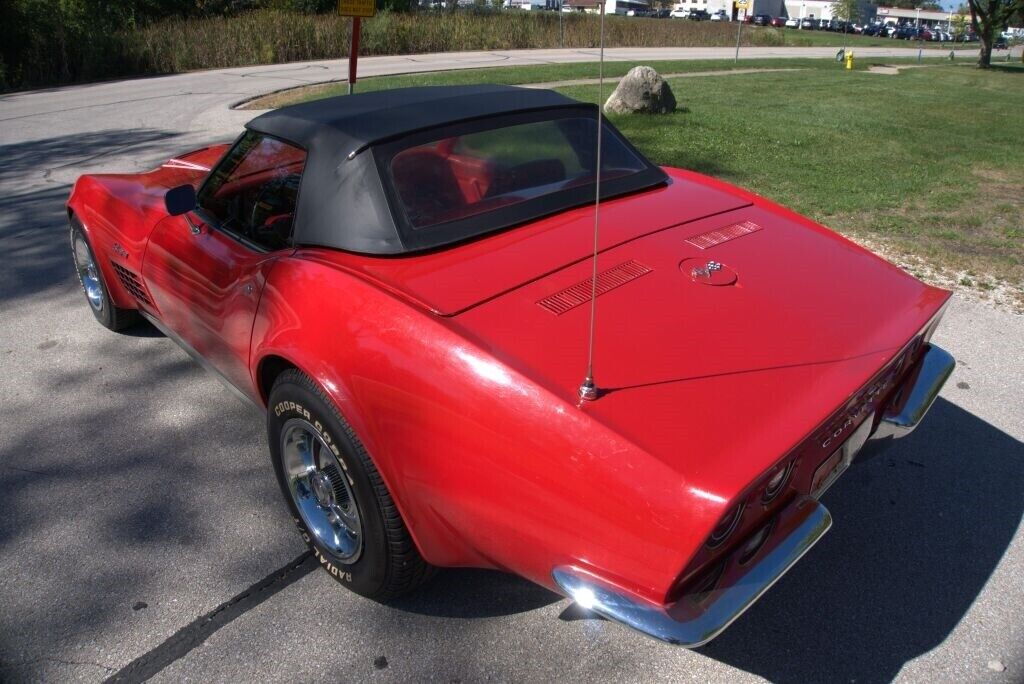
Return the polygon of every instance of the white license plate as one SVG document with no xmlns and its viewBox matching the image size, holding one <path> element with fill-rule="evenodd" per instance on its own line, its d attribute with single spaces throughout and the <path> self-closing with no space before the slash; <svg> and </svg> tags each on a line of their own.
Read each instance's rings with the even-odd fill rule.
<svg viewBox="0 0 1024 684">
<path fill-rule="evenodd" d="M 869 437 L 873 421 L 870 414 L 836 451 L 821 463 L 816 470 L 811 485 L 811 497 L 818 498 L 843 474 Z"/>
</svg>

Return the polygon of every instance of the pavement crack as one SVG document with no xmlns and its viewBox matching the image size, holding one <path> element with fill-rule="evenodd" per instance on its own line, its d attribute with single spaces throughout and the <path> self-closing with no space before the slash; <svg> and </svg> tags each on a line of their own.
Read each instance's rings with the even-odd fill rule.
<svg viewBox="0 0 1024 684">
<path fill-rule="evenodd" d="M 7 465 L 2 466 L 7 469 L 20 472 L 33 474 L 40 475 L 46 475 L 49 473 L 39 471 Z M 17 237 L 21 234 L 17 234 L 10 237 Z"/>
<path fill-rule="evenodd" d="M 281 568 L 276 570 L 233 597 L 179 630 L 153 649 L 140 656 L 107 678 L 105 682 L 143 682 L 152 677 L 199 646 L 219 630 L 316 569 L 318 564 L 310 551 L 306 551 Z"/>
<path fill-rule="evenodd" d="M 113 672 L 115 668 L 91 661 L 78 661 L 58 658 L 50 656 L 42 656 L 30 660 L 22 661 L 4 661 L 0 660 L 0 669 L 20 668 L 44 662 L 51 662 L 59 664 L 74 666 L 88 666 L 100 668 L 108 672 Z"/>
<path fill-rule="evenodd" d="M 171 94 L 137 98 L 108 102 L 100 102 L 77 106 L 53 110 L 49 110 L 3 118 L 0 118 L 0 121 L 10 121 L 54 114 L 59 114 L 86 109 L 102 107 L 109 107 L 159 99 L 177 98 L 194 94 L 186 91 L 187 92 L 176 92 Z"/>
</svg>

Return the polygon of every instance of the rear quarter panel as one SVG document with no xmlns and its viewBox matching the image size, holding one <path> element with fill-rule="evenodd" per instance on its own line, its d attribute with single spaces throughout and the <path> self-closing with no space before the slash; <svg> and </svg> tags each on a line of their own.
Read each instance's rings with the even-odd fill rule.
<svg viewBox="0 0 1024 684">
<path fill-rule="evenodd" d="M 362 440 L 393 495 L 425 559 L 437 565 L 491 567 L 511 570 L 550 588 L 553 566 L 569 562 L 590 569 L 629 590 L 659 601 L 720 511 L 717 506 L 692 505 L 677 473 L 540 386 L 528 381 L 458 329 L 454 321 L 434 316 L 395 298 L 355 275 L 316 259 L 314 253 L 302 252 L 279 262 L 270 274 L 253 330 L 253 369 L 270 354 L 287 359 L 323 386 Z"/>
</svg>

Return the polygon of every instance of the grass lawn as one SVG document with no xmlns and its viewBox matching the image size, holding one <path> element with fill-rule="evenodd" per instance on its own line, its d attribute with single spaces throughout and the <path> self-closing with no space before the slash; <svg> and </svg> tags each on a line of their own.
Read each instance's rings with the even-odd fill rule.
<svg viewBox="0 0 1024 684">
<path fill-rule="evenodd" d="M 514 67 L 498 67 L 363 78 L 356 85 L 357 92 L 417 86 L 476 84 L 480 83 L 518 85 L 594 78 L 598 78 L 598 64 L 594 62 L 569 64 L 548 64 Z M 643 62 L 663 74 L 685 73 L 708 71 L 757 69 L 810 69 L 831 72 L 841 70 L 841 66 L 829 58 L 769 58 L 765 59 L 717 60 L 693 60 L 651 61 Z M 247 109 L 274 108 L 347 93 L 347 84 L 335 82 L 288 89 L 249 101 L 240 108 Z M 864 58 L 855 60 L 856 70 L 864 70 L 874 64 L 917 64 L 916 58 Z M 604 76 L 609 79 L 623 77 L 637 63 L 617 61 L 605 61 Z M 948 60 L 948 56 L 940 56 L 926 53 L 923 63 L 936 64 Z M 974 53 L 969 57 L 958 58 L 963 62 L 974 63 Z M 338 73 L 338 78 L 347 78 L 347 74 Z"/>
<path fill-rule="evenodd" d="M 851 236 L 861 239 L 911 267 L 916 274 L 980 291 L 1000 288 L 1024 310 L 1024 107 L 1024 65 L 1005 64 L 986 72 L 935 60 L 926 68 L 903 69 L 897 76 L 865 72 L 867 64 L 900 64 L 900 60 L 861 59 L 855 72 L 846 72 L 829 60 L 744 60 L 736 68 L 802 68 L 796 71 L 669 79 L 683 110 L 664 116 L 612 116 L 614 123 L 656 163 L 692 169 L 747 187 Z M 510 83 L 547 82 L 596 76 L 596 64 L 580 64 L 466 71 L 369 79 L 359 84 L 361 90 L 419 84 L 483 82 Z M 732 61 L 651 63 L 663 74 L 732 68 Z M 597 85 L 576 85 L 558 89 L 577 100 L 598 101 Z M 622 75 L 632 64 L 606 63 L 606 75 Z"/>
<path fill-rule="evenodd" d="M 940 66 L 906 70 L 895 76 L 822 70 L 683 79 L 671 81 L 679 101 L 689 110 L 660 117 L 613 116 L 614 123 L 657 163 L 698 170 L 752 189 L 844 233 L 867 239 L 891 254 L 923 257 L 921 275 L 938 268 L 962 286 L 987 290 L 1001 284 L 1009 287 L 1018 307 L 1024 307 L 1024 131 L 1024 68 L 1019 66 L 983 72 L 970 67 Z M 576 99 L 597 101 L 594 85 L 561 89 Z"/>
</svg>

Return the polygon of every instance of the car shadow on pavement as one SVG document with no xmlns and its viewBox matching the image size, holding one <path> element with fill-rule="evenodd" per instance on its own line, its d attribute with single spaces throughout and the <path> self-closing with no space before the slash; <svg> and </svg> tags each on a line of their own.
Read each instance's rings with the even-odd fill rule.
<svg viewBox="0 0 1024 684">
<path fill-rule="evenodd" d="M 905 664 L 940 645 L 968 612 L 1007 550 L 1021 522 L 1024 505 L 1024 444 L 953 404 L 939 398 L 921 429 L 872 460 L 856 464 L 822 500 L 835 519 L 831 532 L 744 616 L 699 653 L 777 682 L 835 681 L 890 682 Z"/>
<path fill-rule="evenodd" d="M 562 600 L 561 596 L 515 575 L 498 571 L 460 568 L 440 570 L 433 580 L 412 594 L 388 602 L 389 607 L 409 612 L 437 617 L 456 618 L 486 618 L 518 614 L 537 609 Z"/>
</svg>

